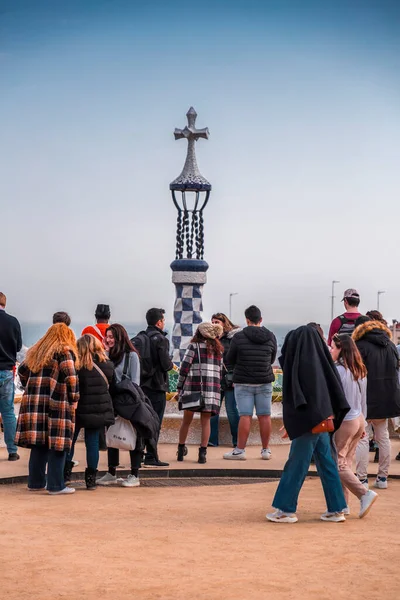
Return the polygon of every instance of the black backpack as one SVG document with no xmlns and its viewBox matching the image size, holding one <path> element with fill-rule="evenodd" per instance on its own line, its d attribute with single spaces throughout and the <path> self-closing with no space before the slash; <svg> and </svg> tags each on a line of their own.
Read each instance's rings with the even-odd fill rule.
<svg viewBox="0 0 400 600">
<path fill-rule="evenodd" d="M 337 333 L 340 334 L 352 335 L 353 332 L 355 328 L 355 322 L 358 317 L 351 319 L 348 318 L 343 315 L 341 315 L 337 318 L 339 318 L 341 322 L 341 325 Z"/>
<path fill-rule="evenodd" d="M 155 331 L 148 334 L 144 331 L 140 331 L 136 336 L 131 339 L 131 341 L 135 347 L 139 354 L 141 366 L 141 382 L 150 379 L 154 374 L 156 370 L 154 363 L 152 349 L 150 340 L 153 336 L 159 333 Z"/>
</svg>

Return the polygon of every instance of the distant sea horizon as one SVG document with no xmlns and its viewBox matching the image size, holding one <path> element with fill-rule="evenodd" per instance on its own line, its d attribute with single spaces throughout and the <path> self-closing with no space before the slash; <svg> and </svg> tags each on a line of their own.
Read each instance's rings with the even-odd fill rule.
<svg viewBox="0 0 400 600">
<path fill-rule="evenodd" d="M 41 322 L 35 322 L 27 323 L 21 322 L 22 336 L 24 346 L 29 347 L 36 343 L 46 332 L 50 325 L 49 323 Z M 265 326 L 273 332 L 277 338 L 278 346 L 281 347 L 283 343 L 284 339 L 288 332 L 302 324 L 273 324 L 265 323 Z M 146 328 L 145 322 L 133 322 L 129 323 L 123 323 L 128 333 L 130 338 L 134 337 L 138 332 Z M 82 330 L 91 323 L 72 322 L 71 327 L 77 337 L 80 337 Z M 168 322 L 166 329 L 169 339 L 171 335 L 173 324 Z M 327 332 L 327 326 L 322 325 L 323 330 Z"/>
</svg>

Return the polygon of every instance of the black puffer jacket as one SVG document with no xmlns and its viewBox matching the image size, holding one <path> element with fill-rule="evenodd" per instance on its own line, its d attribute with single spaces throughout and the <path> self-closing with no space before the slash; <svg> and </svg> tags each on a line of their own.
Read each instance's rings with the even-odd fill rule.
<svg viewBox="0 0 400 600">
<path fill-rule="evenodd" d="M 83 368 L 78 371 L 80 396 L 76 412 L 76 425 L 83 428 L 94 429 L 112 425 L 115 421 L 112 400 L 106 382 L 101 374 L 94 368 L 90 370 Z M 114 372 L 114 367 L 112 361 L 101 362 L 94 360 L 95 364 L 100 368 L 106 377 L 111 386 L 113 382 Z"/>
<path fill-rule="evenodd" d="M 383 323 L 376 321 L 369 321 L 356 328 L 352 336 L 360 352 L 367 369 L 367 419 L 383 419 L 392 418 L 400 415 L 399 358 L 396 347 L 390 339 L 391 335 L 390 331 Z"/>
<path fill-rule="evenodd" d="M 274 382 L 275 378 L 272 367 L 276 358 L 277 348 L 277 344 L 276 339 L 273 333 L 264 327 L 248 326 L 233 336 L 228 353 L 226 357 L 226 362 L 234 367 L 233 372 L 233 382 L 240 384 L 262 384 Z"/>
</svg>

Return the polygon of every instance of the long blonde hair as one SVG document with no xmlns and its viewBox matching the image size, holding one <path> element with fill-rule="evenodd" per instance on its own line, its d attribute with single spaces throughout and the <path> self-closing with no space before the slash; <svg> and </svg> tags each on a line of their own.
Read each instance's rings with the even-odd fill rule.
<svg viewBox="0 0 400 600">
<path fill-rule="evenodd" d="M 104 349 L 100 341 L 94 336 L 90 334 L 86 334 L 77 340 L 77 347 L 80 364 L 80 368 L 85 368 L 89 370 L 93 370 L 93 358 L 96 357 L 99 362 L 104 362 L 108 360 Z"/>
<path fill-rule="evenodd" d="M 56 354 L 62 354 L 69 350 L 74 355 L 75 363 L 75 367 L 79 368 L 78 354 L 75 334 L 65 323 L 58 323 L 51 326 L 43 337 L 33 346 L 27 351 L 26 358 L 24 362 L 32 373 L 36 373 L 45 367 L 50 365 L 53 358 Z"/>
</svg>

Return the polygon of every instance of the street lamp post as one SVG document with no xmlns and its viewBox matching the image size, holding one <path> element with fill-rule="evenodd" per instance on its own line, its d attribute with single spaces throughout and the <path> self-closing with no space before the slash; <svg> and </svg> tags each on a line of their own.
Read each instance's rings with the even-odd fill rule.
<svg viewBox="0 0 400 600">
<path fill-rule="evenodd" d="M 229 318 L 231 321 L 232 317 L 232 297 L 236 295 L 238 295 L 238 293 L 230 293 L 229 296 Z"/>
<path fill-rule="evenodd" d="M 334 280 L 332 282 L 332 286 L 331 305 L 331 321 L 333 321 L 334 317 L 334 302 L 335 298 L 334 291 L 335 284 L 340 283 L 340 281 Z"/>
<path fill-rule="evenodd" d="M 378 290 L 377 295 L 377 309 L 379 312 L 380 306 L 380 296 L 385 293 L 386 293 L 386 292 L 382 290 Z"/>
</svg>

